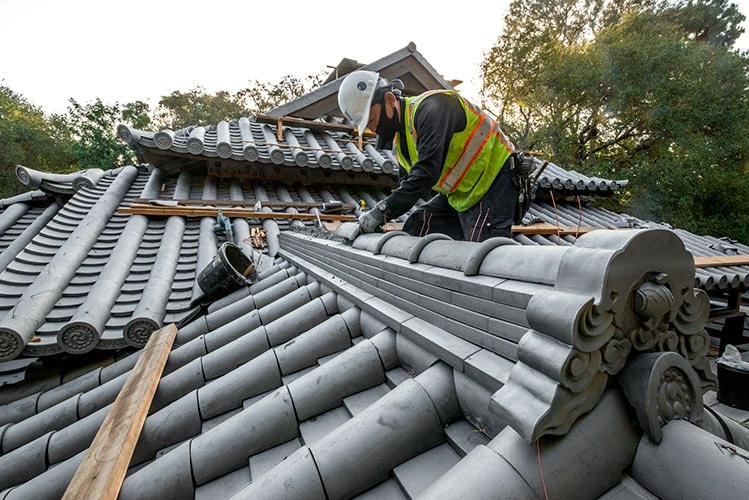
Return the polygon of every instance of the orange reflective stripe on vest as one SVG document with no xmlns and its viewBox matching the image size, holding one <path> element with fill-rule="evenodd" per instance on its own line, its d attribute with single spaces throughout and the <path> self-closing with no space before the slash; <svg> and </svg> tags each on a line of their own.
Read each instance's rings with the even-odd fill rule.
<svg viewBox="0 0 749 500">
<path fill-rule="evenodd" d="M 483 148 L 486 142 L 489 138 L 493 127 L 491 122 L 485 115 L 481 116 L 479 124 L 475 127 L 468 139 L 460 156 L 456 162 L 440 179 L 437 186 L 449 193 L 453 191 L 463 178 Z"/>
<path fill-rule="evenodd" d="M 499 126 L 488 114 L 453 91 L 439 90 L 426 92 L 417 97 L 407 98 L 404 116 L 406 133 L 406 148 L 408 155 L 404 154 L 400 139 L 395 141 L 397 157 L 402 166 L 410 172 L 411 166 L 418 161 L 417 140 L 417 133 L 414 122 L 417 109 L 423 99 L 437 93 L 453 94 L 458 96 L 466 116 L 466 129 L 453 134 L 439 178 L 433 189 L 447 196 L 449 204 L 458 211 L 464 211 L 480 200 L 488 190 L 497 175 L 514 148 L 511 142 L 507 140 Z"/>
</svg>

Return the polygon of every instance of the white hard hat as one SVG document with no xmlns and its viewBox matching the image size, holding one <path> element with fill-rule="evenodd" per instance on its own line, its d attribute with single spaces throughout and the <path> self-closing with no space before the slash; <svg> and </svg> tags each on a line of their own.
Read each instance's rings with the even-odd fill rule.
<svg viewBox="0 0 749 500">
<path fill-rule="evenodd" d="M 374 94 L 380 80 L 378 73 L 370 71 L 360 70 L 348 74 L 342 82 L 338 92 L 338 104 L 345 117 L 350 121 L 357 126 L 359 135 L 363 134 L 369 120 L 369 114 Z"/>
</svg>

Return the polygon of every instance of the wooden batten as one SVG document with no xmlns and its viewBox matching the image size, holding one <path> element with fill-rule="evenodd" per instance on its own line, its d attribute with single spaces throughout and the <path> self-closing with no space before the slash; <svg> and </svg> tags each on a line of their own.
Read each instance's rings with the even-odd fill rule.
<svg viewBox="0 0 749 500">
<path fill-rule="evenodd" d="M 99 500 L 115 500 L 119 493 L 137 442 L 178 330 L 173 323 L 154 332 L 149 339 L 141 355 L 117 397 L 63 496 L 63 500 L 80 500 L 84 499 Z"/>
</svg>

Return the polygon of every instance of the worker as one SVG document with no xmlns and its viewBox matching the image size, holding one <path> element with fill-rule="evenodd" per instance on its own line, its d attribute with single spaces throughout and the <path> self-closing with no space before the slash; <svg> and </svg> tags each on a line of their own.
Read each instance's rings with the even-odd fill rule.
<svg viewBox="0 0 749 500">
<path fill-rule="evenodd" d="M 391 148 L 394 140 L 398 161 L 404 170 L 399 187 L 393 190 L 388 197 L 361 215 L 359 220 L 360 232 L 376 232 L 387 220 L 394 219 L 409 211 L 420 198 L 427 199 L 432 191 L 438 193 L 411 213 L 402 229 L 415 237 L 431 233 L 443 233 L 457 240 L 479 241 L 498 236 L 510 237 L 519 193 L 518 169 L 521 158 L 492 117 L 452 90 L 429 91 L 415 97 L 402 97 L 403 84 L 399 80 L 387 81 L 376 72 L 360 70 L 348 74 L 341 84 L 338 96 L 339 106 L 346 118 L 356 125 L 360 134 L 367 128 L 377 133 L 377 149 Z"/>
</svg>

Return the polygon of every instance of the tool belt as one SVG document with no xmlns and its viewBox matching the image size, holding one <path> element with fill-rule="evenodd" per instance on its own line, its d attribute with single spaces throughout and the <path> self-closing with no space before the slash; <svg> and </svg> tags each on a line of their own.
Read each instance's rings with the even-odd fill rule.
<svg viewBox="0 0 749 500">
<path fill-rule="evenodd" d="M 527 156 L 520 152 L 515 152 L 511 154 L 512 168 L 516 172 L 515 181 L 518 188 L 518 198 L 514 213 L 513 223 L 517 225 L 522 224 L 523 219 L 529 210 L 536 193 L 536 186 L 531 175 L 534 168 L 535 158 L 531 156 Z"/>
</svg>

